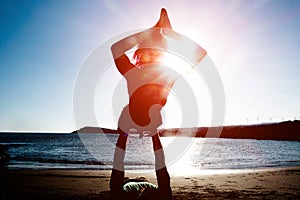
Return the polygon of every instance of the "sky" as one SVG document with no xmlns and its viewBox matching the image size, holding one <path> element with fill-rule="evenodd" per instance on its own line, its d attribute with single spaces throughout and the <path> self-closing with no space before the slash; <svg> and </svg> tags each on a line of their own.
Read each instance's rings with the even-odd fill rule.
<svg viewBox="0 0 300 200">
<path fill-rule="evenodd" d="M 26 1 L 2 0 L 0 10 L 0 131 L 55 132 L 68 132 L 78 128 L 74 120 L 73 105 L 73 94 L 78 74 L 84 62 L 98 45 L 121 33 L 134 30 L 148 28 L 154 25 L 158 19 L 160 10 L 164 6 L 167 10 L 174 30 L 190 38 L 204 48 L 215 65 L 223 83 L 225 98 L 225 125 L 232 124 L 247 124 L 300 119 L 300 91 L 298 87 L 300 83 L 300 1 L 258 0 L 248 1 L 244 0 L 208 1 L 136 1 L 132 0 L 116 1 L 73 1 L 69 0 L 61 1 Z M 99 108 L 112 105 L 96 105 L 95 110 L 100 119 L 110 114 L 96 111 Z M 100 122 L 101 126 L 114 127 L 114 122 Z M 110 90 L 114 88 L 107 88 L 103 90 Z"/>
</svg>

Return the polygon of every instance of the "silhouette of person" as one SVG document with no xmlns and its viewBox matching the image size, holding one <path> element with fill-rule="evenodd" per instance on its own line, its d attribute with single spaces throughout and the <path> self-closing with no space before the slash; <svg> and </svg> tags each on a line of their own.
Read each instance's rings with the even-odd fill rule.
<svg viewBox="0 0 300 200">
<path fill-rule="evenodd" d="M 110 183 L 111 192 L 110 199 L 152 199 L 156 198 L 161 199 L 172 199 L 172 193 L 170 185 L 170 177 L 166 168 L 163 149 L 156 131 L 157 127 L 161 125 L 162 121 L 160 112 L 162 108 L 166 103 L 168 94 L 175 80 L 167 74 L 159 64 L 159 60 L 162 56 L 163 52 L 162 48 L 166 48 L 166 42 L 159 28 L 165 28 L 172 29 L 169 21 L 166 10 L 162 9 L 159 21 L 154 27 L 142 32 L 135 34 L 123 39 L 112 45 L 111 49 L 115 62 L 117 68 L 127 81 L 129 96 L 129 104 L 123 110 L 119 120 L 118 126 L 119 136 L 117 141 Z M 148 133 L 152 136 L 153 148 L 155 155 L 155 166 L 158 186 L 152 184 L 145 179 L 141 180 L 132 179 L 124 180 L 124 161 L 126 146 L 128 135 L 131 131 L 138 133 L 142 136 Z M 138 47 L 134 54 L 135 64 L 132 64 L 125 53 L 137 45 Z"/>
<path fill-rule="evenodd" d="M 111 49 L 115 62 L 116 66 L 119 71 L 125 78 L 127 82 L 129 97 L 129 103 L 123 110 L 119 119 L 118 125 L 119 131 L 127 133 L 137 133 L 141 135 L 149 134 L 151 135 L 156 134 L 157 127 L 161 125 L 162 121 L 160 112 L 162 108 L 166 103 L 168 94 L 175 81 L 173 77 L 168 74 L 164 67 L 160 64 L 161 59 L 163 59 L 164 50 L 167 46 L 166 41 L 161 31 L 161 28 L 168 29 L 172 29 L 165 9 L 162 9 L 160 19 L 154 27 L 142 32 L 135 34 L 123 39 L 112 45 Z M 138 49 L 134 53 L 135 64 L 132 63 L 125 53 L 129 50 L 135 47 L 136 45 Z"/>
<path fill-rule="evenodd" d="M 167 37 L 178 40 L 179 34 L 173 31 L 166 11 L 163 7 L 158 21 L 154 27 L 138 33 L 129 36 L 117 42 L 111 46 L 111 51 L 118 71 L 123 75 L 127 82 L 129 97 L 129 104 L 123 109 L 118 122 L 118 129 L 119 135 L 116 146 L 110 183 L 110 195 L 111 199 L 172 199 L 172 191 L 170 185 L 170 177 L 165 164 L 164 152 L 156 129 L 162 124 L 161 110 L 166 103 L 170 91 L 176 79 L 173 75 L 161 62 L 164 58 L 165 51 L 168 47 Z M 152 136 L 153 148 L 155 155 L 155 166 L 158 186 L 152 184 L 145 180 L 124 180 L 124 161 L 127 137 L 131 133 L 137 133 L 142 137 L 146 135 Z M 126 53 L 133 48 L 137 48 L 133 56 L 135 63 L 131 62 Z M 197 62 L 201 60 L 206 53 L 202 48 L 198 48 L 201 53 L 197 58 Z"/>
<path fill-rule="evenodd" d="M 196 58 L 195 63 L 200 62 L 205 55 L 206 51 L 187 40 L 179 41 L 180 35 L 173 31 L 166 10 L 162 8 L 160 18 L 154 27 L 138 33 L 129 36 L 119 41 L 112 45 L 111 50 L 118 71 L 123 75 L 127 82 L 129 97 L 129 104 L 123 109 L 118 122 L 118 128 L 119 132 L 130 133 L 138 133 L 141 137 L 145 135 L 155 135 L 157 129 L 162 123 L 161 110 L 166 103 L 170 91 L 177 77 L 175 76 L 171 69 L 162 64 L 166 54 L 166 50 L 170 49 L 170 45 L 167 43 L 171 40 L 183 44 L 178 46 L 180 47 L 174 50 L 190 60 Z M 136 47 L 138 48 L 134 53 L 134 59 L 135 63 L 132 63 L 125 53 Z M 181 48 L 187 46 L 189 48 Z"/>
</svg>

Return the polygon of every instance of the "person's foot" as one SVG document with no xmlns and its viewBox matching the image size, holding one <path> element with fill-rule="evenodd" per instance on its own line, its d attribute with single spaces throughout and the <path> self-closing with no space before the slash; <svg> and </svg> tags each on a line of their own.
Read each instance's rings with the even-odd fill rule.
<svg viewBox="0 0 300 200">
<path fill-rule="evenodd" d="M 171 26 L 169 18 L 167 12 L 165 8 L 162 8 L 161 11 L 160 18 L 159 20 L 154 27 L 161 28 L 173 29 L 172 28 L 172 26 Z"/>
</svg>

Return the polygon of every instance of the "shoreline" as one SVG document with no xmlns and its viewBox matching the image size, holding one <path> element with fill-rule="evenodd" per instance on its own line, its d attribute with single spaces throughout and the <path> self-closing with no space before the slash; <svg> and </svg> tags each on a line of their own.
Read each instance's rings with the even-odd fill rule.
<svg viewBox="0 0 300 200">
<path fill-rule="evenodd" d="M 189 168 L 182 172 L 176 166 L 175 171 L 171 166 L 167 166 L 169 174 L 174 177 L 197 176 L 225 175 L 228 174 L 251 173 L 261 172 L 282 171 L 296 170 L 299 168 L 300 171 L 300 165 L 298 166 L 272 166 L 268 167 L 250 168 L 241 168 L 223 169 L 213 168 L 211 169 L 207 168 L 197 169 Z M 48 167 L 50 168 L 44 167 L 10 167 L 2 163 L 2 167 L 0 164 L 0 172 L 19 171 L 33 171 L 31 172 L 38 171 L 45 171 L 66 172 L 89 171 L 91 172 L 96 171 L 100 173 L 102 172 L 106 174 L 106 173 L 111 172 L 111 167 L 105 168 L 106 169 L 98 168 L 92 168 L 60 167 L 57 168 L 53 167 Z M 125 173 L 132 175 L 139 175 L 146 174 L 150 176 L 155 175 L 154 166 L 150 168 L 134 169 L 125 169 Z"/>
<path fill-rule="evenodd" d="M 295 199 L 300 198 L 300 166 L 299 167 L 271 168 L 231 171 L 226 171 L 223 173 L 207 173 L 207 172 L 195 174 L 177 175 L 171 174 L 171 185 L 173 192 L 174 200 L 193 199 L 289 199 Z M 52 169 L 38 169 L 34 170 L 30 169 L 13 169 L 13 170 L 1 168 L 0 171 L 0 195 L 1 199 L 70 199 L 74 200 L 79 199 L 108 199 L 109 191 L 110 170 Z M 128 170 L 125 175 L 133 178 L 137 176 L 146 176 L 152 183 L 156 184 L 156 180 L 154 171 L 145 174 L 137 173 L 139 170 Z"/>
</svg>

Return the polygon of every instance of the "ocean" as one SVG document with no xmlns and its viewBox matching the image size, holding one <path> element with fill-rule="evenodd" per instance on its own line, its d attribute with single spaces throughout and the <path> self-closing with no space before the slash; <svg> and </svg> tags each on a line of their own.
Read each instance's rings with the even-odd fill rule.
<svg viewBox="0 0 300 200">
<path fill-rule="evenodd" d="M 292 141 L 284 141 L 237 139 L 203 138 L 168 137 L 160 137 L 165 150 L 166 161 L 168 168 L 180 170 L 227 170 L 254 169 L 274 167 L 281 167 L 300 166 L 300 142 Z M 0 163 L 0 168 L 19 169 L 96 169 L 100 170 L 111 169 L 115 145 L 118 135 L 114 134 L 82 134 L 30 133 L 0 133 L 0 146 L 6 149 L 5 152 L 9 155 L 10 159 Z M 125 159 L 125 168 L 129 170 L 149 170 L 154 168 L 154 158 L 151 138 L 147 137 L 139 139 L 136 134 L 129 137 Z"/>
</svg>

